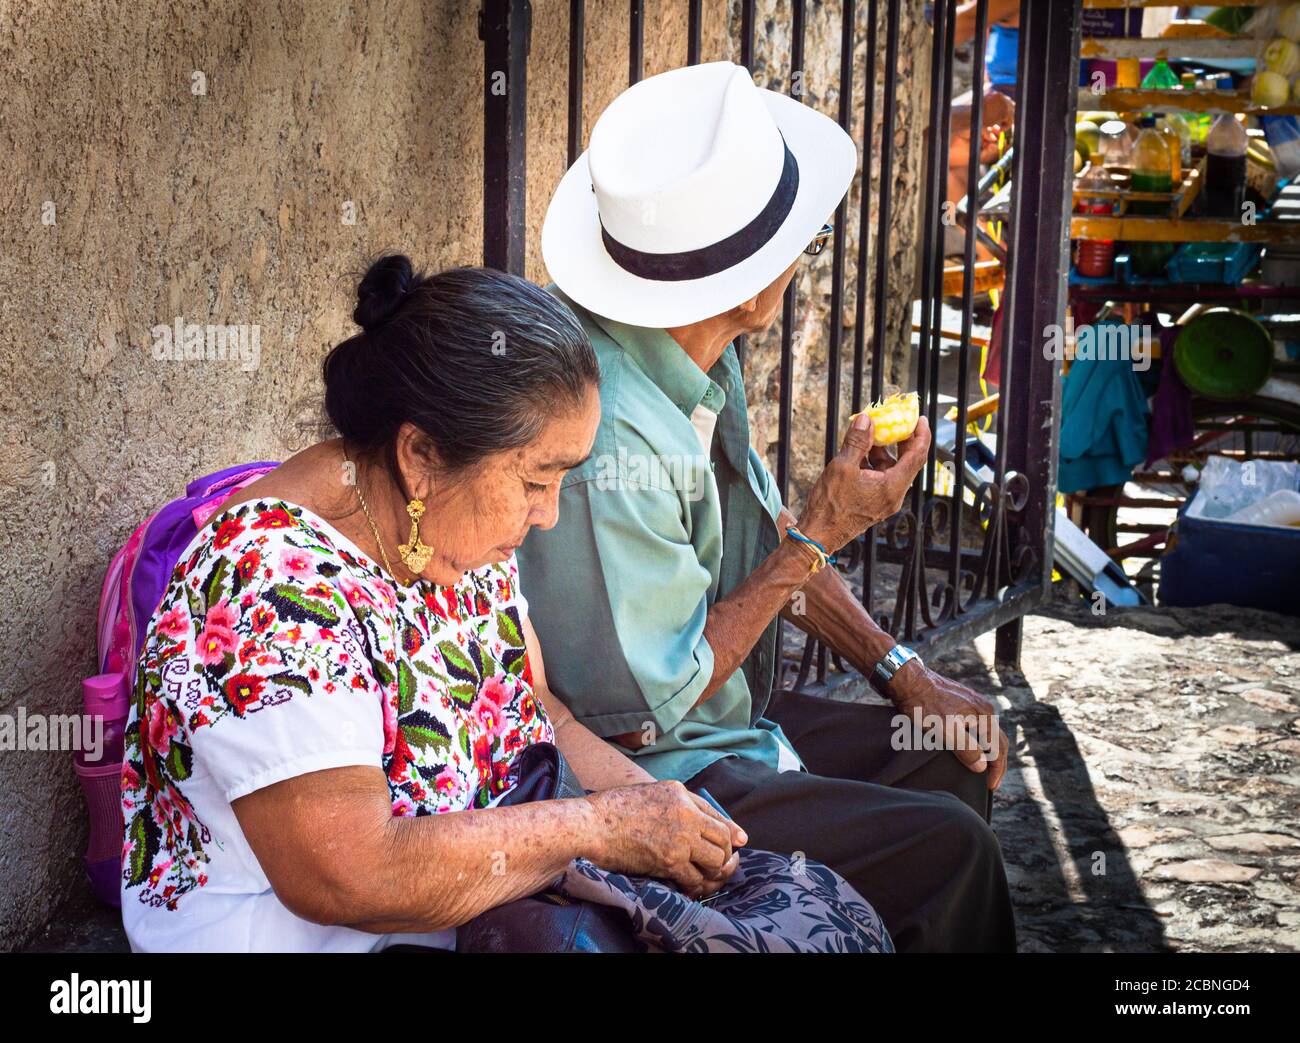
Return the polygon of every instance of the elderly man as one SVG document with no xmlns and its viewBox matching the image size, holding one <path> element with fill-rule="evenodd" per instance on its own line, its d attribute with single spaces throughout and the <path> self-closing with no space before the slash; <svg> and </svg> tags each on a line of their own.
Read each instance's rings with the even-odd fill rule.
<svg viewBox="0 0 1300 1043">
<path fill-rule="evenodd" d="M 853 178 L 858 155 L 850 138 L 832 121 L 788 97 L 756 88 L 746 69 L 721 61 L 673 71 L 642 81 L 614 100 L 593 129 L 589 149 L 562 179 L 548 210 L 541 245 L 557 294 L 580 318 L 600 359 L 602 417 L 592 455 L 562 480 L 558 526 L 532 532 L 520 552 L 522 584 L 546 653 L 551 686 L 585 725 L 626 749 L 653 775 L 705 790 L 745 829 L 754 848 L 804 853 L 837 869 L 879 910 L 900 950 L 993 951 L 1014 948 L 1013 920 L 1000 850 L 987 822 L 992 794 L 1005 769 L 1006 748 L 989 700 L 935 674 L 878 628 L 825 557 L 896 511 L 925 458 L 931 436 L 923 419 L 896 459 L 873 445 L 865 416 L 851 426 L 797 519 L 782 505 L 770 474 L 749 443 L 743 382 L 732 340 L 769 328 L 802 254 L 820 251 L 831 232 L 825 224 Z M 891 698 L 894 707 L 851 705 L 790 694 L 765 718 L 773 678 L 778 614 L 826 642 Z M 892 748 L 893 718 L 915 710 L 943 721 L 979 722 L 980 742 L 954 742 L 955 751 Z"/>
</svg>

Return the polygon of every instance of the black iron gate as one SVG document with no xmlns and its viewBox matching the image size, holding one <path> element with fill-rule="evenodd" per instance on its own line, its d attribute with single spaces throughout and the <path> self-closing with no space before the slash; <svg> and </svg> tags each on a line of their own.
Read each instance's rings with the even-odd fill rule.
<svg viewBox="0 0 1300 1043">
<path fill-rule="evenodd" d="M 1019 659 L 1022 617 L 1042 598 L 1051 581 L 1059 400 L 1059 363 L 1043 352 L 1045 326 L 1062 322 L 1068 255 L 1070 168 L 1082 0 L 1021 0 L 1014 146 L 992 171 L 981 174 L 978 128 L 982 126 L 987 0 L 979 0 L 971 49 L 972 145 L 966 185 L 977 186 L 968 202 L 946 199 L 958 0 L 938 0 L 931 5 L 930 104 L 922 194 L 920 313 L 912 359 L 914 385 L 936 437 L 929 462 L 900 512 L 848 548 L 841 564 L 882 626 L 913 647 L 938 653 L 996 627 L 998 661 L 1014 663 Z M 522 274 L 524 261 L 525 109 L 532 12 L 529 0 L 482 0 L 479 28 L 485 51 L 484 263 Z M 884 242 L 894 206 L 894 135 L 863 133 L 863 170 L 879 166 L 879 191 L 873 199 L 871 177 L 863 177 L 858 235 L 856 319 L 852 326 L 851 400 L 854 411 L 883 392 L 885 324 L 891 290 Z M 838 119 L 847 132 L 855 129 L 854 48 L 859 12 L 866 7 L 866 61 L 862 127 L 874 127 L 878 86 L 884 127 L 895 126 L 901 5 L 921 0 L 843 0 Z M 973 332 L 977 240 L 1006 261 L 996 422 L 982 436 L 968 440 L 969 378 L 978 355 Z M 836 210 L 828 347 L 825 455 L 837 449 L 842 371 L 847 199 Z M 779 431 L 775 475 L 784 497 L 789 489 L 794 321 L 798 304 L 793 283 L 784 301 L 780 364 Z M 569 0 L 568 162 L 581 153 L 586 0 Z M 959 331 L 943 330 L 944 233 L 955 212 L 963 233 Z M 826 651 L 810 638 L 799 655 L 790 656 L 777 682 L 817 688 L 827 683 L 831 670 Z M 1005 234 L 994 241 L 976 219 L 994 182 L 1011 174 L 1009 201 L 1003 192 Z M 739 31 L 734 58 L 753 68 L 756 0 L 730 0 Z M 642 0 L 601 0 L 627 3 L 630 84 L 642 76 L 644 24 Z M 792 86 L 804 66 L 806 0 L 790 0 Z M 702 0 L 684 0 L 688 15 L 686 63 L 700 60 Z M 940 415 L 940 372 L 956 375 L 956 400 Z M 940 446 L 938 421 L 951 415 L 953 439 Z M 875 304 L 873 329 L 864 323 L 867 293 Z M 950 490 L 938 485 L 944 466 L 952 477 Z"/>
</svg>

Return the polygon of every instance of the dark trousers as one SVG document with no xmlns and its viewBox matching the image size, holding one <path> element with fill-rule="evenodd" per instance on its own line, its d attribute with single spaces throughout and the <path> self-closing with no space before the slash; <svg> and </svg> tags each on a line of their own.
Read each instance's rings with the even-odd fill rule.
<svg viewBox="0 0 1300 1043">
<path fill-rule="evenodd" d="M 992 804 L 984 775 L 971 772 L 947 751 L 897 751 L 890 744 L 895 708 L 844 703 L 784 692 L 771 714 L 798 751 L 808 771 L 780 773 L 757 762 L 731 756 L 716 762 L 690 780 L 688 788 L 705 788 L 747 832 L 751 848 L 804 855 L 841 873 L 881 916 L 899 951 L 999 952 L 1015 950 L 1014 918 L 998 841 L 987 822 Z"/>
</svg>

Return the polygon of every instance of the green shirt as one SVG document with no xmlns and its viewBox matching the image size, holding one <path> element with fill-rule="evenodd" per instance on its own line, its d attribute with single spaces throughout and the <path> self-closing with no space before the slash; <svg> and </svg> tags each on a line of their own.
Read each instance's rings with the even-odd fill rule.
<svg viewBox="0 0 1300 1043">
<path fill-rule="evenodd" d="M 657 778 L 686 780 L 728 754 L 758 760 L 775 767 L 799 766 L 777 726 L 762 718 L 773 680 L 777 623 L 773 620 L 745 661 L 705 703 L 694 705 L 714 675 L 714 654 L 703 634 L 708 607 L 734 589 L 778 545 L 776 483 L 749 442 L 744 384 L 732 344 L 706 375 L 665 330 L 634 327 L 591 314 L 551 286 L 581 321 L 600 359 L 602 416 L 590 458 L 562 480 L 558 524 L 550 530 L 533 529 L 518 554 L 521 582 L 544 653 L 548 683 L 582 722 L 600 736 L 642 731 L 650 741 L 635 756 Z M 710 456 L 705 455 L 691 416 L 699 405 L 718 413 Z"/>
</svg>

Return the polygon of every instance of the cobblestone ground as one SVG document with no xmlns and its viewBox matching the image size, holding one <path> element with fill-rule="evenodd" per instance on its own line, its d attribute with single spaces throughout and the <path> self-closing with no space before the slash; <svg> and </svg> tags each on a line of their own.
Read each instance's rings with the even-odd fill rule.
<svg viewBox="0 0 1300 1043">
<path fill-rule="evenodd" d="M 940 671 L 998 699 L 1012 751 L 1007 775 L 996 796 L 993 823 L 1001 841 L 1017 912 L 1021 951 L 1300 951 L 1300 620 L 1225 606 L 1191 609 L 1115 609 L 1094 617 L 1085 603 L 1060 599 L 1026 620 L 1021 673 L 994 671 L 992 634 L 933 663 Z M 854 684 L 835 694 L 840 698 L 874 701 L 875 695 Z"/>
<path fill-rule="evenodd" d="M 990 677 L 991 639 L 947 659 L 944 669 L 970 682 L 991 681 L 1005 710 L 1015 763 L 998 795 L 994 819 L 1006 856 L 1019 917 L 1021 947 L 1028 951 L 1146 951 L 1156 949 L 1200 951 L 1300 950 L 1300 619 L 1222 606 L 1195 609 L 1115 610 L 1097 618 L 1081 603 L 1060 603 L 1027 621 L 1021 676 Z"/>
<path fill-rule="evenodd" d="M 999 676 L 992 667 L 992 634 L 934 663 L 941 671 L 997 698 L 1012 748 L 1009 771 L 995 799 L 994 824 L 1001 840 L 1016 905 L 1021 951 L 1300 951 L 1300 620 L 1223 606 L 1195 609 L 1114 609 L 1094 617 L 1084 603 L 1058 600 L 1026 620 L 1022 673 Z M 35 949 L 99 951 L 124 947 L 115 915 L 103 911 L 70 915 L 33 943 Z M 836 697 L 874 699 L 875 695 L 847 685 Z"/>
</svg>

